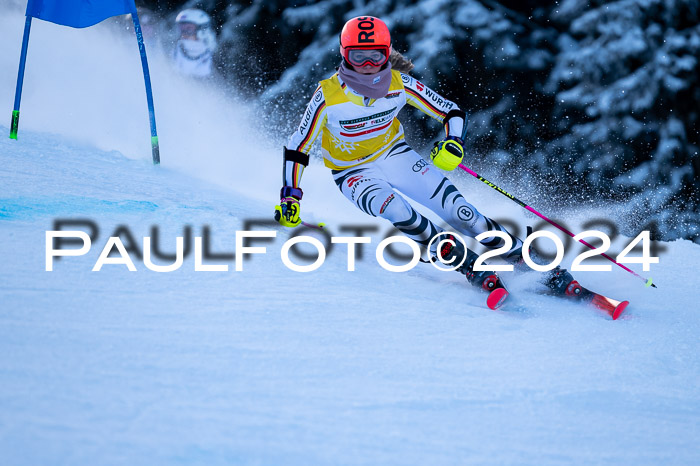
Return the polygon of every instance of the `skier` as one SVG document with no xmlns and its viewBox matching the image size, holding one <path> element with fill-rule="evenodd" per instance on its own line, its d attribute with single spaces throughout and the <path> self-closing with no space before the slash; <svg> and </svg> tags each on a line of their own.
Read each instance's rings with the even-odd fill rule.
<svg viewBox="0 0 700 466">
<path fill-rule="evenodd" d="M 213 76 L 213 55 L 217 48 L 216 36 L 211 27 L 211 20 L 208 14 L 198 9 L 185 9 L 178 14 L 176 19 L 179 35 L 173 54 L 173 60 L 178 71 L 184 75 L 199 78 L 208 78 Z"/>
<path fill-rule="evenodd" d="M 512 241 L 510 249 L 503 257 L 518 270 L 528 269 L 522 258 L 522 241 L 506 231 L 502 225 L 479 212 L 439 170 L 452 171 L 462 162 L 466 125 L 466 113 L 453 102 L 445 98 L 401 70 L 410 71 L 413 65 L 392 49 L 390 33 L 385 23 L 379 18 L 364 16 L 351 19 L 344 25 L 340 37 L 341 64 L 336 74 L 322 81 L 314 93 L 299 126 L 284 148 L 283 184 L 280 203 L 275 209 L 275 219 L 283 226 L 294 227 L 300 224 L 301 179 L 304 169 L 309 164 L 309 151 L 316 138 L 320 135 L 325 166 L 331 169 L 335 182 L 344 196 L 358 208 L 370 215 L 385 218 L 408 237 L 427 248 L 430 259 L 458 263 L 466 256 L 466 261 L 456 270 L 465 275 L 470 283 L 489 291 L 503 287 L 495 272 L 474 272 L 473 267 L 478 255 L 467 249 L 449 233 L 443 233 L 448 241 L 429 241 L 444 230 L 416 211 L 397 190 L 436 213 L 460 234 L 473 237 L 487 231 L 499 230 L 507 233 Z M 434 145 L 428 162 L 405 142 L 403 128 L 396 116 L 405 104 L 415 107 L 444 125 L 445 137 Z M 551 289 L 560 294 L 574 294 L 579 285 L 567 271 L 558 267 L 546 274 L 543 281 Z M 480 241 L 487 248 L 500 248 L 506 243 L 501 237 L 490 237 Z"/>
</svg>

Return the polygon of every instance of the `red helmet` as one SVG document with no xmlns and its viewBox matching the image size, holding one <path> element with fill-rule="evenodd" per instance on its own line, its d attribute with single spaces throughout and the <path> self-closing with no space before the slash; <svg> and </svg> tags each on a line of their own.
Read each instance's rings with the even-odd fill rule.
<svg viewBox="0 0 700 466">
<path fill-rule="evenodd" d="M 378 18 L 370 16 L 362 16 L 351 19 L 344 25 L 340 37 L 340 47 L 341 53 L 345 60 L 354 66 L 360 67 L 369 64 L 376 67 L 382 66 L 388 61 L 390 52 L 391 42 L 390 33 L 385 23 Z"/>
</svg>

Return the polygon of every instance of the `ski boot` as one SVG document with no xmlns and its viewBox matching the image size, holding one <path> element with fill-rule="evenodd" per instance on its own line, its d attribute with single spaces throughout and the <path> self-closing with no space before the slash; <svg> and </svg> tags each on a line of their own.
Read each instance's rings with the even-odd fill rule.
<svg viewBox="0 0 700 466">
<path fill-rule="evenodd" d="M 487 299 L 487 306 L 492 309 L 500 307 L 508 296 L 508 292 L 504 285 L 498 276 L 495 271 L 473 271 L 475 261 L 479 258 L 478 254 L 464 247 L 460 241 L 450 234 L 446 234 L 445 239 L 450 241 L 443 241 L 441 247 L 440 254 L 431 258 L 432 262 L 440 261 L 440 257 L 448 263 L 452 260 L 458 264 L 463 259 L 466 252 L 466 258 L 461 266 L 454 270 L 464 275 L 469 283 L 486 291 L 490 295 Z"/>
<path fill-rule="evenodd" d="M 567 296 L 576 298 L 580 298 L 583 292 L 583 288 L 573 277 L 567 270 L 558 266 L 547 272 L 545 272 L 544 283 L 554 294 Z"/>
<path fill-rule="evenodd" d="M 555 295 L 574 297 L 579 298 L 584 290 L 583 288 L 566 269 L 556 266 L 554 269 L 544 272 L 541 282 Z M 524 260 L 522 253 L 522 248 L 518 248 L 506 257 L 506 260 L 514 266 L 514 270 L 518 272 L 527 272 L 531 270 Z M 541 265 L 547 262 L 539 258 L 537 253 L 531 250 L 530 255 L 532 261 Z"/>
</svg>

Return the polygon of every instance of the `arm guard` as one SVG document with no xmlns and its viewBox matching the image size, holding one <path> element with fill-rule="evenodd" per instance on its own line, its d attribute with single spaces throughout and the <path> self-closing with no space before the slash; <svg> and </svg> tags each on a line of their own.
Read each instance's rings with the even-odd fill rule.
<svg viewBox="0 0 700 466">
<path fill-rule="evenodd" d="M 467 125 L 467 115 L 464 111 L 457 109 L 453 109 L 448 112 L 443 121 L 446 134 L 446 138 L 458 137 L 462 142 L 466 139 Z"/>
<path fill-rule="evenodd" d="M 304 169 L 309 163 L 309 155 L 302 152 L 284 147 L 283 156 L 283 186 L 298 189 Z"/>
</svg>

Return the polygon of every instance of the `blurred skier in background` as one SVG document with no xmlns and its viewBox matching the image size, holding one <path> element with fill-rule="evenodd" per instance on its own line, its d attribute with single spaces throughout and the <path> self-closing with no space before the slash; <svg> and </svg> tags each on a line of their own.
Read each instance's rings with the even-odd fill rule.
<svg viewBox="0 0 700 466">
<path fill-rule="evenodd" d="M 198 78 L 209 78 L 213 76 L 213 55 L 217 48 L 216 35 L 211 25 L 211 19 L 207 13 L 199 9 L 185 9 L 178 14 L 175 21 L 177 26 L 179 35 L 173 51 L 173 60 L 177 71 L 183 75 Z"/>
<path fill-rule="evenodd" d="M 503 226 L 479 212 L 439 170 L 450 171 L 458 167 L 464 155 L 463 147 L 467 129 L 466 114 L 453 102 L 441 96 L 407 73 L 414 66 L 392 49 L 390 33 L 382 19 L 368 16 L 350 19 L 343 28 L 340 37 L 341 64 L 336 73 L 322 81 L 314 93 L 299 126 L 284 148 L 283 179 L 279 205 L 275 209 L 275 218 L 282 226 L 293 227 L 300 225 L 301 180 L 313 142 L 321 135 L 321 148 L 326 167 L 330 168 L 336 184 L 344 196 L 364 213 L 386 219 L 407 236 L 426 248 L 430 260 L 448 262 L 454 259 L 454 266 L 467 257 L 456 270 L 465 275 L 470 283 L 487 291 L 503 288 L 497 273 L 490 271 L 473 271 L 473 265 L 478 256 L 447 232 L 441 236 L 445 241 L 430 241 L 444 230 L 415 210 L 403 195 L 429 208 L 461 234 L 472 237 L 487 231 L 499 230 L 506 233 L 512 241 L 509 250 L 501 256 L 519 271 L 529 270 L 522 257 L 522 240 L 507 232 Z M 427 161 L 405 142 L 403 128 L 396 116 L 406 103 L 444 124 L 445 137 L 435 145 Z M 559 294 L 576 295 L 581 287 L 566 270 L 557 267 L 542 278 L 546 285 Z M 501 237 L 488 237 L 480 241 L 486 248 L 495 249 L 506 245 Z"/>
</svg>

